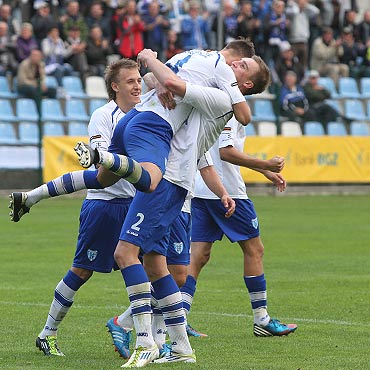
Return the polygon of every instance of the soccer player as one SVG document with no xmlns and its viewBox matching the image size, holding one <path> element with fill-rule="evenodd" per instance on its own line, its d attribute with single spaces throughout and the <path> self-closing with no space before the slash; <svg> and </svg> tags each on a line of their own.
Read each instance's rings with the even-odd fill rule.
<svg viewBox="0 0 370 370">
<path fill-rule="evenodd" d="M 264 248 L 260 236 L 258 219 L 252 202 L 248 197 L 243 179 L 240 173 L 240 166 L 251 168 L 260 172 L 276 185 L 279 191 L 285 191 L 286 183 L 280 172 L 284 165 L 284 159 L 278 156 L 268 160 L 262 160 L 251 157 L 243 152 L 244 138 L 244 128 L 235 119 L 231 119 L 224 129 L 219 139 L 210 151 L 217 171 L 229 193 L 237 203 L 236 210 L 231 220 L 222 217 L 222 213 L 209 190 L 202 180 L 197 175 L 195 191 L 195 197 L 192 201 L 192 210 L 193 224 L 192 229 L 191 260 L 187 282 L 182 288 L 185 311 L 189 312 L 195 292 L 197 280 L 201 270 L 209 260 L 213 243 L 226 235 L 231 242 L 238 242 L 243 252 L 244 258 L 244 280 L 249 293 L 254 317 L 254 335 L 262 337 L 288 335 L 296 330 L 297 325 L 293 324 L 286 325 L 275 319 L 270 318 L 267 309 L 266 281 L 264 276 L 263 261 L 263 254 Z M 205 336 L 191 328 L 190 334 L 197 336 Z"/>
<path fill-rule="evenodd" d="M 84 283 L 96 272 L 111 272 L 115 265 L 113 254 L 116 246 L 122 224 L 135 193 L 135 188 L 125 180 L 119 180 L 116 184 L 101 190 L 89 190 L 81 208 L 79 233 L 75 256 L 71 268 L 55 288 L 54 296 L 45 325 L 36 340 L 36 346 L 47 356 L 53 355 L 64 356 L 57 343 L 57 333 L 58 327 L 68 312 L 73 303 L 75 294 Z M 109 102 L 94 112 L 91 117 L 88 128 L 91 146 L 103 149 L 108 149 L 114 127 L 121 118 L 140 101 L 141 89 L 141 79 L 137 63 L 128 59 L 122 59 L 109 65 L 105 73 L 105 80 L 109 98 Z M 55 192 L 58 188 L 72 186 L 71 177 L 65 176 L 49 183 L 50 190 Z"/>
</svg>

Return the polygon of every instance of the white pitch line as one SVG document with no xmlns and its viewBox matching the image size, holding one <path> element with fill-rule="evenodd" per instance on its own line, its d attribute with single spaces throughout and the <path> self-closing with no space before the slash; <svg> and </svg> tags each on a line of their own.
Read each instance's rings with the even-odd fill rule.
<svg viewBox="0 0 370 370">
<path fill-rule="evenodd" d="M 284 321 L 299 322 L 305 323 L 320 324 L 333 324 L 343 326 L 370 327 L 370 323 L 356 323 L 347 321 L 327 319 L 298 318 L 297 317 L 293 318 L 284 318 Z M 105 310 L 110 309 L 119 310 L 123 310 L 128 307 L 124 305 L 121 306 L 117 304 L 115 305 L 87 305 L 75 304 L 72 306 L 76 309 L 95 310 Z M 194 314 L 198 315 L 207 316 L 219 316 L 231 318 L 253 318 L 253 316 L 249 314 L 239 313 L 241 314 L 232 314 L 223 312 L 219 312 L 197 311 L 194 310 Z M 0 305 L 15 306 L 43 307 L 50 307 L 50 303 L 19 302 L 9 301 L 0 301 Z"/>
</svg>

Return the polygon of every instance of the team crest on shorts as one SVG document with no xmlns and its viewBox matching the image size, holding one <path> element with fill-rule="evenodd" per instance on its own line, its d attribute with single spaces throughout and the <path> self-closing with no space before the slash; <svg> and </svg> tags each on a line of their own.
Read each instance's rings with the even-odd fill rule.
<svg viewBox="0 0 370 370">
<path fill-rule="evenodd" d="M 258 218 L 257 217 L 251 220 L 252 224 L 252 225 L 256 230 L 258 227 Z"/>
<path fill-rule="evenodd" d="M 183 242 L 178 242 L 180 243 L 174 242 L 176 243 L 173 243 L 174 248 L 177 253 L 180 254 L 182 253 L 184 246 L 183 247 Z"/>
<path fill-rule="evenodd" d="M 95 250 L 88 249 L 87 252 L 87 256 L 90 261 L 92 261 L 96 259 L 98 252 L 99 251 Z"/>
</svg>

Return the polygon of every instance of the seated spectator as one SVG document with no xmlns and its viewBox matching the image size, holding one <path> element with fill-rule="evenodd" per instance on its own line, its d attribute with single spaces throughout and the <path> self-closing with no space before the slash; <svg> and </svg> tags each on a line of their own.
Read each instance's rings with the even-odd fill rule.
<svg viewBox="0 0 370 370">
<path fill-rule="evenodd" d="M 68 36 L 66 42 L 67 47 L 69 51 L 69 56 L 66 57 L 65 62 L 69 63 L 73 67 L 74 71 L 79 72 L 83 83 L 85 83 L 85 80 L 88 74 L 89 67 L 88 66 L 86 54 L 86 48 L 87 44 L 80 38 L 80 29 L 75 25 L 70 28 L 68 32 Z"/>
<path fill-rule="evenodd" d="M 362 77 L 370 77 L 370 35 L 369 38 L 368 37 L 366 45 L 362 50 L 362 60 L 360 68 L 361 68 L 361 73 Z"/>
<path fill-rule="evenodd" d="M 16 57 L 19 63 L 30 56 L 31 50 L 35 49 L 39 49 L 38 44 L 34 36 L 33 35 L 33 27 L 31 23 L 26 22 L 22 24 L 21 29 L 20 35 L 17 37 L 16 42 Z"/>
<path fill-rule="evenodd" d="M 57 80 L 59 86 L 62 86 L 62 78 L 67 75 L 71 75 L 73 71 L 73 67 L 69 64 L 64 62 L 66 58 L 70 55 L 71 51 L 67 48 L 64 42 L 59 35 L 59 30 L 57 26 L 53 26 L 49 31 L 47 37 L 42 40 L 42 50 L 45 60 L 45 70 L 46 74 L 54 76 Z"/>
<path fill-rule="evenodd" d="M 331 28 L 326 27 L 323 30 L 322 36 L 315 39 L 313 43 L 311 57 L 311 69 L 317 70 L 321 76 L 327 77 L 331 77 L 337 85 L 340 77 L 349 77 L 349 69 L 348 65 L 339 62 L 339 58 L 343 56 L 344 53 L 341 38 L 335 39 L 333 37 L 333 32 Z"/>
<path fill-rule="evenodd" d="M 208 49 L 207 36 L 209 31 L 209 27 L 207 21 L 200 13 L 200 5 L 198 1 L 191 1 L 189 5 L 188 13 L 184 17 L 181 23 L 181 35 L 183 46 L 185 50 L 198 49 Z"/>
<path fill-rule="evenodd" d="M 37 12 L 31 19 L 31 24 L 33 25 L 34 35 L 37 41 L 40 46 L 43 39 L 47 37 L 49 30 L 53 27 L 55 23 L 53 18 L 50 12 L 50 8 L 48 2 L 42 1 L 35 4 L 34 6 Z"/>
<path fill-rule="evenodd" d="M 160 4 L 157 0 L 153 0 L 148 4 L 147 13 L 142 16 L 145 27 L 144 35 L 144 47 L 149 48 L 157 52 L 160 60 L 164 61 L 164 51 L 167 46 L 167 31 L 170 26 L 170 22 L 164 15 L 160 14 Z"/>
<path fill-rule="evenodd" d="M 321 122 L 325 127 L 327 123 L 332 121 L 336 121 L 340 118 L 346 119 L 335 109 L 332 106 L 325 102 L 326 99 L 330 99 L 331 95 L 329 91 L 319 84 L 319 78 L 320 76 L 318 72 L 314 70 L 310 70 L 308 74 L 308 78 L 304 86 L 304 93 L 308 101 L 309 109 L 312 110 L 315 115 L 315 120 Z"/>
<path fill-rule="evenodd" d="M 288 120 L 297 122 L 302 124 L 307 121 L 312 121 L 317 119 L 313 111 L 309 109 L 309 104 L 304 92 L 303 88 L 299 85 L 297 85 L 297 77 L 294 71 L 288 71 L 285 76 L 284 84 L 281 89 L 280 94 L 281 114 L 289 119 Z"/>
<path fill-rule="evenodd" d="M 290 43 L 286 41 L 286 42 L 280 44 L 280 57 L 276 59 L 275 63 L 274 68 L 279 79 L 279 83 L 283 85 L 287 71 L 292 71 L 296 73 L 298 83 L 302 83 L 301 82 L 304 76 L 304 68 L 302 64 L 295 55 Z"/>
<path fill-rule="evenodd" d="M 179 53 L 184 51 L 181 43 L 178 37 L 178 34 L 173 30 L 168 30 L 167 35 L 167 48 L 165 52 L 165 59 L 167 59 L 167 60 L 171 58 L 175 55 Z"/>
<path fill-rule="evenodd" d="M 78 1 L 68 1 L 66 9 L 66 14 L 60 17 L 60 22 L 62 26 L 63 33 L 62 38 L 67 39 L 69 35 L 69 31 L 73 28 L 78 28 L 80 33 L 79 37 L 83 42 L 87 42 L 88 31 L 88 27 L 84 18 L 80 12 L 79 3 Z"/>
<path fill-rule="evenodd" d="M 112 50 L 109 45 L 108 40 L 104 39 L 102 31 L 99 25 L 95 25 L 90 29 L 89 36 L 87 43 L 86 54 L 89 71 L 89 75 L 95 75 L 104 77 L 104 73 L 107 63 L 107 55 L 112 54 Z"/>
<path fill-rule="evenodd" d="M 11 37 L 15 39 L 11 41 L 15 41 L 16 35 L 20 34 L 20 25 L 18 21 L 13 17 L 12 10 L 11 6 L 8 4 L 3 3 L 5 4 L 0 5 L 0 21 L 6 22 L 8 26 L 8 31 Z M 0 4 L 2 3 L 1 1 Z"/>
<path fill-rule="evenodd" d="M 42 60 L 43 56 L 41 51 L 37 49 L 33 49 L 30 54 L 30 56 L 21 62 L 18 69 L 17 80 L 18 85 L 17 87 L 18 93 L 28 98 L 32 98 L 38 101 L 43 97 L 54 98 L 56 97 L 56 89 L 45 85 L 45 66 Z"/>
<path fill-rule="evenodd" d="M 9 71 L 12 75 L 16 75 L 18 64 L 15 57 L 15 45 L 13 41 L 12 43 L 11 37 L 8 31 L 8 26 L 6 22 L 0 21 L 0 75 L 5 76 Z"/>
<path fill-rule="evenodd" d="M 99 1 L 94 1 L 91 6 L 89 12 L 88 16 L 86 18 L 86 22 L 88 26 L 88 27 L 90 31 L 92 27 L 97 25 L 101 28 L 102 32 L 103 38 L 109 42 L 110 42 L 112 36 L 111 31 L 110 19 L 104 15 L 104 10 L 101 2 Z"/>
</svg>

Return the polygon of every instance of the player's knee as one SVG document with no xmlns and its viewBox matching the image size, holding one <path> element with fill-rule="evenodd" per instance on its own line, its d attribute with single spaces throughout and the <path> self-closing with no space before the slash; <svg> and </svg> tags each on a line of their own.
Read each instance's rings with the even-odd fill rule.
<svg viewBox="0 0 370 370">
<path fill-rule="evenodd" d="M 89 270 L 81 268 L 71 267 L 71 271 L 79 277 L 85 281 L 86 281 L 92 276 L 93 272 L 92 270 Z"/>
</svg>

